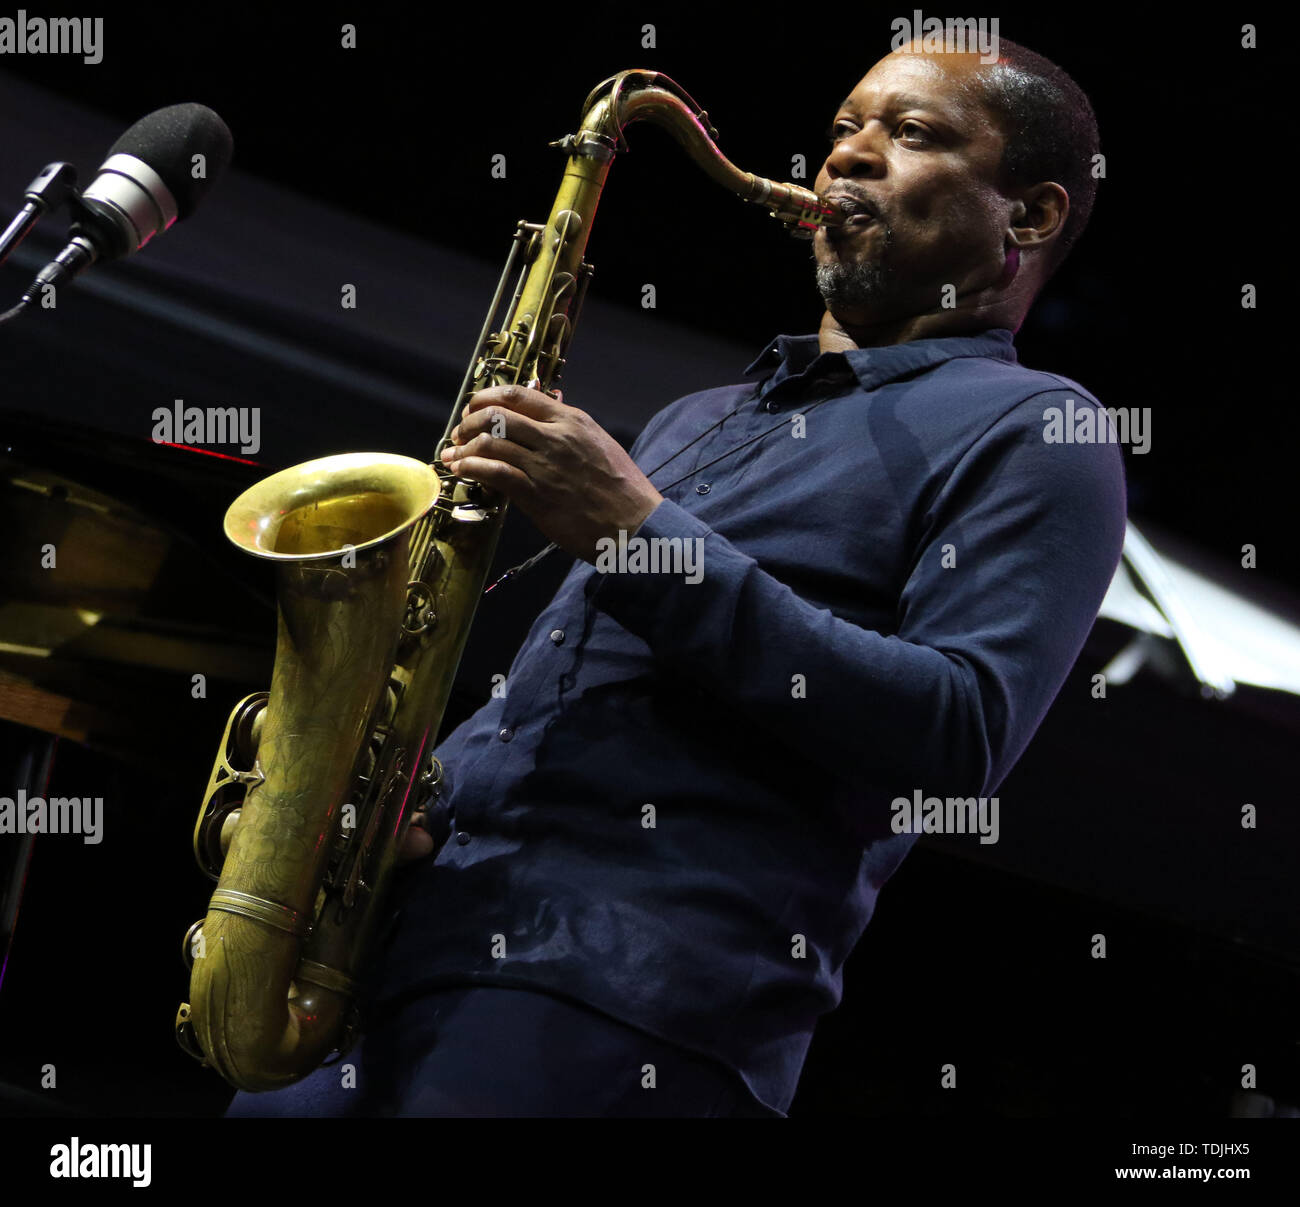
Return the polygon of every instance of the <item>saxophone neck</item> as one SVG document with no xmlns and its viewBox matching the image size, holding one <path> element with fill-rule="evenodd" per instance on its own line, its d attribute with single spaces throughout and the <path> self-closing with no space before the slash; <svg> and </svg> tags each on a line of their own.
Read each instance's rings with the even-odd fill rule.
<svg viewBox="0 0 1300 1207">
<path fill-rule="evenodd" d="M 789 182 L 780 182 L 740 170 L 717 147 L 718 134 L 705 111 L 679 84 L 660 72 L 632 68 L 605 79 L 587 96 L 578 133 L 553 143 L 573 155 L 589 155 L 608 163 L 618 151 L 627 150 L 624 128 L 636 121 L 648 121 L 667 130 L 696 164 L 717 183 L 749 202 L 765 206 L 796 238 L 811 238 L 819 227 L 843 223 L 845 216 L 838 206 L 806 188 Z"/>
</svg>

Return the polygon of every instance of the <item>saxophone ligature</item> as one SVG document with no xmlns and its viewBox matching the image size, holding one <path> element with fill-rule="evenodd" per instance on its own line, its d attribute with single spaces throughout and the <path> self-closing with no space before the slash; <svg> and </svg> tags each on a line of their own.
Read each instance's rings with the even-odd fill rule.
<svg viewBox="0 0 1300 1207">
<path fill-rule="evenodd" d="M 175 1026 L 182 1046 L 238 1089 L 272 1091 L 299 1080 L 352 1043 L 358 1027 L 357 993 L 396 857 L 412 816 L 435 797 L 442 771 L 432 749 L 507 510 L 502 496 L 449 470 L 438 459 L 472 394 L 493 385 L 522 384 L 551 393 L 560 378 L 591 271 L 583 257 L 601 191 L 628 124 L 645 120 L 666 128 L 696 164 L 721 186 L 767 209 L 798 237 L 843 220 L 843 213 L 808 189 L 742 172 L 721 155 L 707 115 L 679 85 L 654 70 L 628 70 L 605 79 L 588 95 L 577 132 L 552 143 L 568 156 L 562 182 L 545 224 L 520 222 L 489 312 L 432 464 L 399 455 L 353 453 L 319 459 L 276 473 L 239 496 L 225 516 L 225 533 L 240 549 L 277 565 L 278 640 L 270 690 L 249 696 L 234 708 L 218 750 L 193 837 L 199 867 L 217 882 L 206 916 L 186 934 L 182 950 L 191 970 L 189 1002 L 179 1008 Z"/>
</svg>

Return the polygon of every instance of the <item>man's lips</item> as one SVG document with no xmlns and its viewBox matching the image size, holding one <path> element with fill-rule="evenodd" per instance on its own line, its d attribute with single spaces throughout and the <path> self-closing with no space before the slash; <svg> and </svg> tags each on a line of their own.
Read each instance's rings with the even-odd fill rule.
<svg viewBox="0 0 1300 1207">
<path fill-rule="evenodd" d="M 832 202 L 845 216 L 843 225 L 840 229 L 869 225 L 877 220 L 878 216 L 875 206 L 864 199 L 852 195 L 840 193 L 830 193 L 825 195 L 825 200 Z"/>
</svg>

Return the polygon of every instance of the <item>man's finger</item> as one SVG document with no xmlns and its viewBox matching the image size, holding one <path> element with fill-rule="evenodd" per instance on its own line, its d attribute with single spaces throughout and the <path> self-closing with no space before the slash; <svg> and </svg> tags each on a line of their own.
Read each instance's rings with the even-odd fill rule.
<svg viewBox="0 0 1300 1207">
<path fill-rule="evenodd" d="M 458 477 L 469 478 L 507 495 L 513 499 L 526 499 L 532 491 L 532 481 L 524 471 L 507 463 L 479 456 L 454 457 L 449 460 L 447 454 L 452 450 L 444 450 L 442 456 L 445 464 L 450 466 Z"/>
<path fill-rule="evenodd" d="M 451 435 L 458 447 L 463 447 L 478 434 L 487 433 L 500 441 L 508 437 L 524 447 L 537 448 L 545 441 L 544 424 L 519 412 L 510 412 L 496 406 L 490 409 L 481 409 L 470 415 L 464 414 Z"/>
<path fill-rule="evenodd" d="M 487 388 L 474 394 L 465 405 L 463 414 L 469 414 L 488 406 L 496 405 L 537 420 L 547 420 L 555 417 L 563 404 L 546 394 L 520 386 L 508 385 Z"/>
<path fill-rule="evenodd" d="M 481 433 L 459 444 L 444 449 L 440 455 L 444 463 L 460 474 L 464 461 L 476 458 L 489 460 L 516 467 L 526 474 L 530 466 L 535 468 L 537 463 L 536 453 L 508 439 L 492 437 L 489 433 Z"/>
</svg>

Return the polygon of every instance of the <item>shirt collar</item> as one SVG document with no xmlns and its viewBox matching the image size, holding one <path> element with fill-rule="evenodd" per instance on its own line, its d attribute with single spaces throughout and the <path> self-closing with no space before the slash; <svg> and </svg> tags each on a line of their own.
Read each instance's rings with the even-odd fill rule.
<svg viewBox="0 0 1300 1207">
<path fill-rule="evenodd" d="M 878 347 L 854 349 L 841 353 L 829 353 L 827 357 L 843 357 L 865 390 L 874 389 L 888 381 L 961 357 L 989 357 L 1014 363 L 1018 360 L 1011 330 L 994 328 L 974 335 L 922 339 Z M 820 355 L 818 335 L 777 335 L 745 370 L 745 376 L 776 371 L 780 379 L 802 372 Z"/>
</svg>

